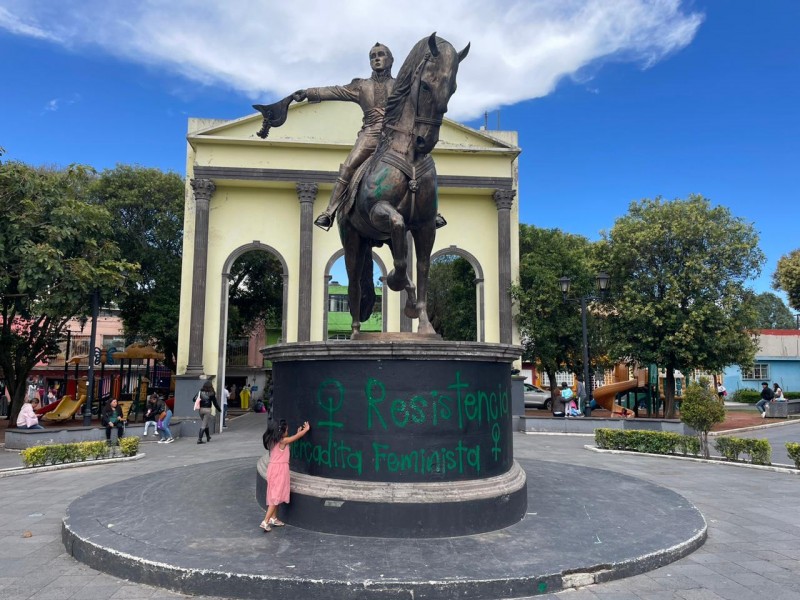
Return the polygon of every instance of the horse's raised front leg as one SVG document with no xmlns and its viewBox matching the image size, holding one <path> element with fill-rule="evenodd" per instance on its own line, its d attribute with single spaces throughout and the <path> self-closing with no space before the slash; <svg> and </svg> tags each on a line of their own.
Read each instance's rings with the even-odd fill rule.
<svg viewBox="0 0 800 600">
<path fill-rule="evenodd" d="M 410 295 L 416 300 L 415 288 L 408 273 L 407 264 L 407 258 L 408 246 L 406 236 L 406 226 L 403 216 L 392 206 L 385 202 L 379 202 L 374 207 L 370 216 L 375 226 L 389 233 L 393 262 L 393 268 L 387 276 L 387 286 L 394 291 L 411 290 Z"/>
<path fill-rule="evenodd" d="M 427 312 L 427 296 L 430 266 L 430 258 L 435 239 L 435 221 L 432 220 L 413 232 L 416 255 L 418 296 L 416 306 L 419 320 L 418 327 L 418 333 L 425 334 L 432 334 L 436 333 L 429 320 Z"/>
</svg>

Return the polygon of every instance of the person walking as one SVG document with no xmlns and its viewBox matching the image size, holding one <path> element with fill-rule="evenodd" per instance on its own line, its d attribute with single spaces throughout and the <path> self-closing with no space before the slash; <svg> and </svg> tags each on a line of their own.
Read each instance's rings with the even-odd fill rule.
<svg viewBox="0 0 800 600">
<path fill-rule="evenodd" d="M 230 392 L 227 386 L 223 386 L 222 395 L 222 405 L 221 426 L 223 429 L 227 428 L 227 416 L 228 404 L 230 397 Z"/>
<path fill-rule="evenodd" d="M 766 417 L 767 408 L 767 404 L 774 399 L 774 394 L 773 390 L 769 388 L 768 382 L 763 382 L 760 397 L 761 395 L 761 400 L 758 401 L 756 405 L 757 409 L 760 411 L 762 419 Z"/>
<path fill-rule="evenodd" d="M 109 445 L 111 444 L 111 436 L 112 428 L 116 427 L 117 433 L 118 441 L 124 437 L 124 422 L 121 407 L 118 406 L 118 400 L 112 397 L 106 405 L 102 412 L 101 421 L 105 428 L 106 440 Z"/>
<path fill-rule="evenodd" d="M 582 409 L 586 407 L 587 396 L 586 391 L 586 387 L 583 378 L 578 378 L 577 395 L 579 406 Z"/>
<path fill-rule="evenodd" d="M 288 437 L 288 426 L 286 421 L 282 419 L 276 426 L 274 421 L 269 422 L 268 428 L 263 437 L 263 443 L 269 454 L 269 460 L 266 477 L 267 483 L 266 501 L 268 506 L 265 517 L 259 526 L 266 532 L 270 532 L 272 527 L 280 527 L 285 524 L 276 517 L 279 504 L 290 502 L 289 446 L 295 441 L 306 435 L 311 428 L 307 420 L 299 427 L 294 435 Z"/>
<path fill-rule="evenodd" d="M 199 393 L 199 413 L 202 419 L 201 429 L 200 429 L 197 443 L 202 445 L 204 432 L 209 443 L 211 441 L 210 430 L 212 419 L 212 406 L 216 411 L 221 412 L 220 406 L 218 405 L 215 391 L 210 381 L 206 381 Z"/>
<path fill-rule="evenodd" d="M 157 426 L 157 430 L 161 437 L 158 443 L 171 443 L 175 441 L 171 433 L 169 426 L 173 414 L 164 400 L 159 397 L 156 406 L 156 414 L 158 419 Z"/>
</svg>

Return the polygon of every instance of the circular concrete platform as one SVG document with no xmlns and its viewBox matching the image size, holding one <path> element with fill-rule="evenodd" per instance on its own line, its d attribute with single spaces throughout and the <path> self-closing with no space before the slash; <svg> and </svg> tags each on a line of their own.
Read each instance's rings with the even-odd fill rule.
<svg viewBox="0 0 800 600">
<path fill-rule="evenodd" d="M 111 575 L 187 593 L 239 598 L 261 598 L 287 594 L 333 599 L 371 598 L 458 599 L 491 599 L 529 596 L 645 572 L 678 559 L 702 545 L 706 536 L 706 522 L 698 510 L 681 495 L 644 481 L 602 470 L 539 461 L 519 460 L 528 476 L 528 513 L 520 523 L 498 531 L 462 537 L 431 539 L 386 539 L 324 534 L 288 526 L 264 533 L 257 527 L 264 515 L 253 496 L 256 458 L 251 457 L 167 470 L 130 479 L 92 491 L 71 504 L 63 521 L 62 538 L 67 551 L 78 560 Z"/>
</svg>

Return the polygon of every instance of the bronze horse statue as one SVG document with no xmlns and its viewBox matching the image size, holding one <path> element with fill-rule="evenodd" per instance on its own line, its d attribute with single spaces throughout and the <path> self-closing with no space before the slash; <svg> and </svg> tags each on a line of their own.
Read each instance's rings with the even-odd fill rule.
<svg viewBox="0 0 800 600">
<path fill-rule="evenodd" d="M 393 267 L 387 278 L 388 287 L 394 291 L 406 290 L 407 298 L 404 313 L 408 318 L 419 318 L 418 333 L 436 335 L 427 315 L 426 302 L 431 253 L 436 234 L 435 222 L 438 202 L 436 169 L 430 154 L 438 142 L 440 127 L 450 99 L 456 89 L 456 77 L 459 64 L 468 54 L 469 44 L 460 52 L 435 33 L 414 45 L 398 73 L 393 93 L 389 97 L 380 141 L 372 157 L 365 162 L 353 178 L 346 205 L 338 212 L 337 221 L 345 255 L 345 264 L 349 281 L 348 291 L 353 337 L 358 336 L 362 322 L 369 318 L 375 302 L 373 275 L 372 247 L 387 244 L 392 253 Z M 417 267 L 416 288 L 407 270 L 407 232 L 412 233 Z"/>
</svg>

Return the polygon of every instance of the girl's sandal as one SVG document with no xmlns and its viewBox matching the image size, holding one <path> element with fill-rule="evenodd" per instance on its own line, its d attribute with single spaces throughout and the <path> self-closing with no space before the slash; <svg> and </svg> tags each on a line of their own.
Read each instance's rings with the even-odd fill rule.
<svg viewBox="0 0 800 600">
<path fill-rule="evenodd" d="M 285 525 L 286 524 L 282 522 L 275 518 L 271 518 L 269 522 L 269 525 L 277 527 L 281 527 Z"/>
<path fill-rule="evenodd" d="M 269 532 L 271 531 L 271 527 L 269 523 L 265 521 L 262 521 L 259 526 L 260 528 L 264 530 L 264 532 Z"/>
</svg>

